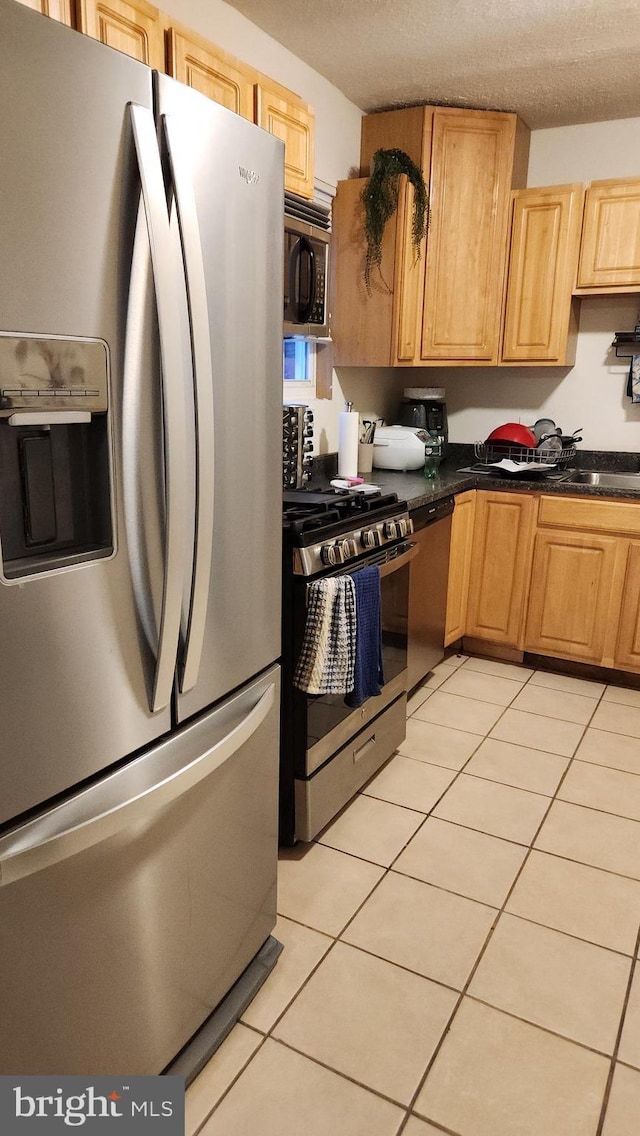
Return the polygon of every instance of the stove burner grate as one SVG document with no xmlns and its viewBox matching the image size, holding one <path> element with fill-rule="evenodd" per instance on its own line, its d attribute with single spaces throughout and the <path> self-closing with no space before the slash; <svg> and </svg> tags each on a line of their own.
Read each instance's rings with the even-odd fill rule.
<svg viewBox="0 0 640 1136">
<path fill-rule="evenodd" d="M 364 494 L 330 488 L 332 489 L 290 491 L 283 494 L 283 526 L 291 532 L 297 534 L 322 529 L 339 522 L 351 519 L 358 520 L 366 513 L 368 521 L 381 511 L 398 504 L 397 494 L 384 494 L 380 491 L 376 494 Z"/>
</svg>

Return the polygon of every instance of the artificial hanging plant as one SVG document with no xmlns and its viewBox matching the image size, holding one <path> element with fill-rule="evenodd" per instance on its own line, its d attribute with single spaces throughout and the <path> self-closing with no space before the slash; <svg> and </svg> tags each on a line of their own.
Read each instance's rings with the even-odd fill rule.
<svg viewBox="0 0 640 1136">
<path fill-rule="evenodd" d="M 405 174 L 414 188 L 412 227 L 412 243 L 417 259 L 420 255 L 420 246 L 426 231 L 428 215 L 428 194 L 423 175 L 420 169 L 404 151 L 395 149 L 379 149 L 373 154 L 372 172 L 362 191 L 361 198 L 365 209 L 364 227 L 367 244 L 365 257 L 364 276 L 367 291 L 371 291 L 371 272 L 374 267 L 380 268 L 382 257 L 382 240 L 386 223 L 396 210 L 398 202 L 400 174 Z"/>
</svg>

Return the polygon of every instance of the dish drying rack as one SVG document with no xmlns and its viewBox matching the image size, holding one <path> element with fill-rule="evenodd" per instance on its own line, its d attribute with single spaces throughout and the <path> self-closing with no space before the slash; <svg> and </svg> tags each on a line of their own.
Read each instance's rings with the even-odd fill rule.
<svg viewBox="0 0 640 1136">
<path fill-rule="evenodd" d="M 615 354 L 617 358 L 633 358 L 633 356 L 640 353 L 640 323 L 633 332 L 615 332 L 612 345 L 615 350 Z"/>
<path fill-rule="evenodd" d="M 570 463 L 575 458 L 577 450 L 575 445 L 568 445 L 555 453 L 533 448 L 505 444 L 495 445 L 484 442 L 474 442 L 474 451 L 476 459 L 483 464 L 489 465 L 506 459 L 517 463 L 535 464 L 541 467 L 556 466 L 564 466 Z"/>
</svg>

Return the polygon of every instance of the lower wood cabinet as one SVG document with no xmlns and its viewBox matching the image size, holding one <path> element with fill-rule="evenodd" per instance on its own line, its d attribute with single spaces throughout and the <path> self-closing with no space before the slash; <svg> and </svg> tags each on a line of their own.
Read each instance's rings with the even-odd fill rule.
<svg viewBox="0 0 640 1136">
<path fill-rule="evenodd" d="M 519 493 L 478 491 L 476 503 L 473 544 L 470 569 L 466 631 L 468 636 L 514 647 L 521 647 L 537 503 L 536 498 Z"/>
<path fill-rule="evenodd" d="M 630 541 L 627 547 L 625 573 L 622 588 L 622 599 L 614 659 L 614 665 L 622 669 L 640 671 L 640 542 Z"/>
<path fill-rule="evenodd" d="M 473 490 L 456 496 L 452 521 L 445 631 L 445 646 L 463 637 L 466 633 L 467 603 L 474 530 L 475 507 L 477 492 Z"/>
<path fill-rule="evenodd" d="M 605 657 L 619 540 L 616 536 L 583 534 L 564 531 L 546 531 L 538 530 L 535 539 L 524 647 L 529 651 L 601 665 Z"/>
<path fill-rule="evenodd" d="M 453 518 L 446 619 L 445 645 L 465 637 L 488 644 L 497 644 L 547 656 L 640 673 L 640 503 L 628 499 L 572 497 L 561 494 L 535 494 L 477 490 L 457 496 Z"/>
</svg>

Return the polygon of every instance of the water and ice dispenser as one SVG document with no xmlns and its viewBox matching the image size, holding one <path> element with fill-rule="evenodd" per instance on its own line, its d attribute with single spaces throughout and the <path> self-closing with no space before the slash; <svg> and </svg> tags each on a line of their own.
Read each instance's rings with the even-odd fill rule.
<svg viewBox="0 0 640 1136">
<path fill-rule="evenodd" d="M 0 333 L 0 540 L 3 575 L 7 582 L 110 555 L 113 550 L 108 399 L 108 352 L 103 341 Z"/>
</svg>

